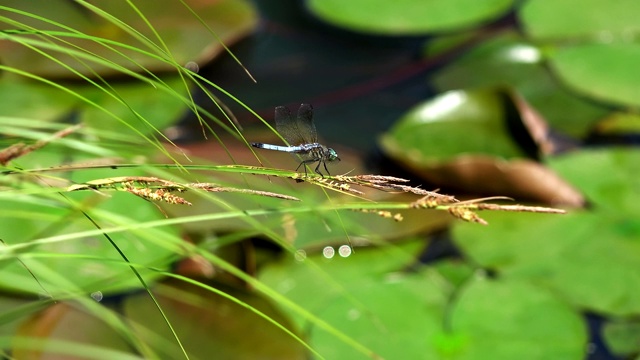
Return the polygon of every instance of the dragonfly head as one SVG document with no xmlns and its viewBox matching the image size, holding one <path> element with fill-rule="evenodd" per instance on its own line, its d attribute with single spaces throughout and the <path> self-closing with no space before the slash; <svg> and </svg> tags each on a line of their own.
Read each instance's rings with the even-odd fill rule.
<svg viewBox="0 0 640 360">
<path fill-rule="evenodd" d="M 327 148 L 327 160 L 329 161 L 333 161 L 337 160 L 339 161 L 341 160 L 338 156 L 337 152 L 333 149 L 331 148 Z"/>
</svg>

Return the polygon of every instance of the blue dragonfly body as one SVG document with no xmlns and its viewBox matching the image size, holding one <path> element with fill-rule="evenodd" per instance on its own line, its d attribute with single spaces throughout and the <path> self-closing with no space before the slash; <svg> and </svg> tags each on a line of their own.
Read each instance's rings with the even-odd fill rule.
<svg viewBox="0 0 640 360">
<path fill-rule="evenodd" d="M 298 155 L 303 159 L 296 169 L 296 171 L 302 166 L 305 170 L 305 175 L 307 175 L 306 168 L 306 164 L 318 163 L 314 171 L 323 177 L 323 174 L 319 171 L 322 164 L 328 175 L 329 173 L 325 162 L 331 162 L 336 160 L 340 161 L 336 151 L 317 142 L 317 133 L 315 125 L 313 121 L 313 107 L 309 104 L 302 104 L 295 119 L 291 115 L 290 111 L 287 107 L 281 106 L 276 107 L 275 116 L 276 129 L 288 143 L 288 146 L 283 146 L 261 143 L 251 143 L 251 145 L 257 148 L 286 152 Z"/>
</svg>

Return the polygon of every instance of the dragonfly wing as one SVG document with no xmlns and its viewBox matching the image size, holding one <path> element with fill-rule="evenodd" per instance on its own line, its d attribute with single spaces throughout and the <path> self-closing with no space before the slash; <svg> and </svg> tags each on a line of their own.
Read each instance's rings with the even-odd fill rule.
<svg viewBox="0 0 640 360">
<path fill-rule="evenodd" d="M 297 125 L 295 121 L 291 116 L 290 110 L 286 107 L 282 106 L 277 106 L 275 110 L 275 119 L 276 129 L 285 140 L 290 144 L 287 145 L 298 145 L 304 143 L 304 137 L 300 133 Z"/>
<path fill-rule="evenodd" d="M 301 104 L 301 105 L 298 111 L 297 120 L 297 127 L 302 137 L 304 142 L 309 144 L 317 142 L 317 133 L 316 128 L 313 121 L 313 107 L 309 104 Z"/>
</svg>

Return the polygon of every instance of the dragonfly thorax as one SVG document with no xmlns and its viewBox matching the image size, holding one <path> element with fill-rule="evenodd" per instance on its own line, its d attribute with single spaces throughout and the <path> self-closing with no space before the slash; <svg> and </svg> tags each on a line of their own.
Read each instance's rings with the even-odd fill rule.
<svg viewBox="0 0 640 360">
<path fill-rule="evenodd" d="M 314 143 L 312 144 L 304 144 L 299 146 L 302 150 L 298 152 L 307 152 L 310 158 L 314 159 L 317 161 L 323 161 L 321 162 L 327 161 L 332 162 L 336 160 L 341 161 L 337 153 L 334 149 L 326 147 L 318 143 Z"/>
</svg>

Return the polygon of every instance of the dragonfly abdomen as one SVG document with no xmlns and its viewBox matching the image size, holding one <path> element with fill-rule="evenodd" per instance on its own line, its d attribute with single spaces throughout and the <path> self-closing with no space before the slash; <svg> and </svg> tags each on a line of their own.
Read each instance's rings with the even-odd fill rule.
<svg viewBox="0 0 640 360">
<path fill-rule="evenodd" d="M 286 152 L 293 153 L 308 153 L 313 151 L 317 151 L 320 149 L 324 149 L 322 145 L 318 143 L 307 144 L 303 144 L 295 146 L 281 146 L 269 144 L 261 143 L 251 143 L 251 145 L 257 148 Z"/>
</svg>

